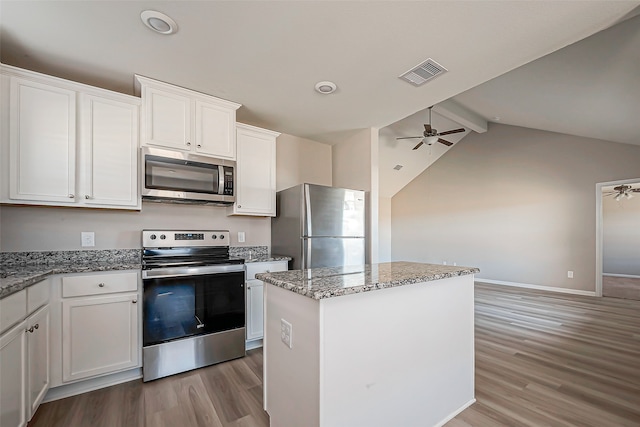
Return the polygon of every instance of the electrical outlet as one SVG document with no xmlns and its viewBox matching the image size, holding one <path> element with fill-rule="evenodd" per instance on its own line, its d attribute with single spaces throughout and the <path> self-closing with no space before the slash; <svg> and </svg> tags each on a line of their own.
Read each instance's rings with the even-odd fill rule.
<svg viewBox="0 0 640 427">
<path fill-rule="evenodd" d="M 95 233 L 93 232 L 81 232 L 81 246 L 84 247 L 94 247 L 95 245 Z"/>
<path fill-rule="evenodd" d="M 453 262 L 453 266 L 457 266 L 457 262 Z"/>
<path fill-rule="evenodd" d="M 443 261 L 443 265 L 447 265 L 447 261 Z"/>
<path fill-rule="evenodd" d="M 282 342 L 290 348 L 292 348 L 292 326 L 290 323 L 283 319 L 281 319 L 281 338 Z"/>
<path fill-rule="evenodd" d="M 572 271 L 568 271 L 567 273 L 567 277 L 571 279 L 574 278 L 574 272 Z"/>
<path fill-rule="evenodd" d="M 245 242 L 245 232 L 241 231 L 239 232 L 238 233 L 238 242 L 241 243 Z"/>
</svg>

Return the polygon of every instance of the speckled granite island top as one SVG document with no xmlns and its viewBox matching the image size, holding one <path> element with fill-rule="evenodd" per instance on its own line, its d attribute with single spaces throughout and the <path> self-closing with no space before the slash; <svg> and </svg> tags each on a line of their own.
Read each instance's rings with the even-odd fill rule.
<svg viewBox="0 0 640 427">
<path fill-rule="evenodd" d="M 257 279 L 308 297 L 316 300 L 412 284 L 478 273 L 480 269 L 472 267 L 451 266 L 400 261 L 368 265 L 331 268 L 321 268 L 256 274 Z"/>
</svg>

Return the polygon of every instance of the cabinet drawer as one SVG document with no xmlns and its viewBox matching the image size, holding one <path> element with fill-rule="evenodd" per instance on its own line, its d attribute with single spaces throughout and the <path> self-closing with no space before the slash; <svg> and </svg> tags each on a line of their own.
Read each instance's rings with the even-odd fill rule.
<svg viewBox="0 0 640 427">
<path fill-rule="evenodd" d="M 264 262 L 250 263 L 246 264 L 247 280 L 255 279 L 255 275 L 259 273 L 269 272 L 286 271 L 288 270 L 288 261 L 275 261 L 273 262 Z"/>
<path fill-rule="evenodd" d="M 8 328 L 21 321 L 26 317 L 27 311 L 27 297 L 25 288 L 20 291 L 4 298 L 0 300 L 0 333 L 4 332 Z"/>
<path fill-rule="evenodd" d="M 91 295 L 96 295 L 132 291 L 137 291 L 138 272 L 133 272 L 129 273 L 92 275 L 62 277 L 62 297 L 71 297 Z"/>
<path fill-rule="evenodd" d="M 30 314 L 40 307 L 48 303 L 50 298 L 50 291 L 49 280 L 45 280 L 27 288 L 27 312 Z"/>
</svg>

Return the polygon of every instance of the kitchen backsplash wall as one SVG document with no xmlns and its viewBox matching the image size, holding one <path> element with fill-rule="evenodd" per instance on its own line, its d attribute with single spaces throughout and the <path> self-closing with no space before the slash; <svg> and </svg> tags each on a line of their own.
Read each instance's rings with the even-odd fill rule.
<svg viewBox="0 0 640 427">
<path fill-rule="evenodd" d="M 231 230 L 231 246 L 270 246 L 270 218 L 254 217 L 227 216 L 225 207 L 152 203 L 143 202 L 142 212 L 99 209 L 65 208 L 15 206 L 4 205 L 0 207 L 0 252 L 57 251 L 83 251 L 99 249 L 141 249 L 141 229 L 216 229 Z M 81 235 L 83 231 L 95 232 L 95 247 L 81 247 Z M 238 243 L 238 231 L 245 231 L 246 242 Z"/>
</svg>

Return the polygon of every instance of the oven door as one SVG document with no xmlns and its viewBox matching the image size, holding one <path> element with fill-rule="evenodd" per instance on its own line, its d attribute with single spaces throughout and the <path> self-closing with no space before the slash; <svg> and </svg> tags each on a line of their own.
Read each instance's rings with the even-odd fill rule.
<svg viewBox="0 0 640 427">
<path fill-rule="evenodd" d="M 190 337 L 232 330 L 245 327 L 245 278 L 244 265 L 202 267 L 143 270 L 143 346 L 145 347 Z"/>
</svg>

